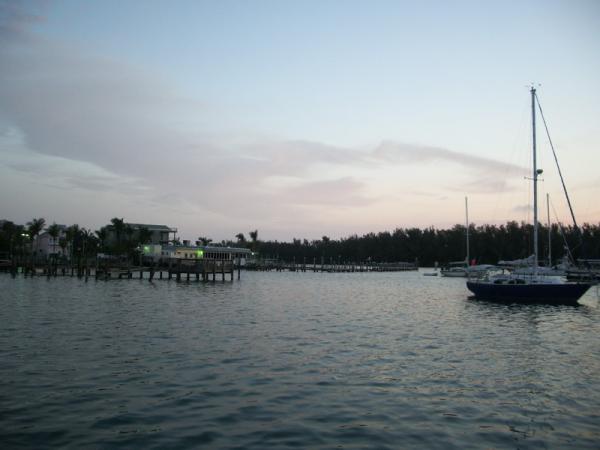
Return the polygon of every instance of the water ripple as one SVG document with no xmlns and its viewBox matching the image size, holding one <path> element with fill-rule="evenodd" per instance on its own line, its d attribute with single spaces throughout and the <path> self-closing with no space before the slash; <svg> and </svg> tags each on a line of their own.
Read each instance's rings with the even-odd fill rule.
<svg viewBox="0 0 600 450">
<path fill-rule="evenodd" d="M 107 283 L 64 278 L 13 279 L 0 274 L 0 359 L 0 439 L 4 447 L 139 448 L 390 448 L 596 448 L 600 438 L 600 303 L 595 293 L 588 293 L 580 307 L 498 305 L 469 299 L 463 280 L 440 279 L 413 273 L 387 274 L 330 274 L 244 273 L 241 282 L 205 284 L 168 281 L 124 280 Z"/>
</svg>

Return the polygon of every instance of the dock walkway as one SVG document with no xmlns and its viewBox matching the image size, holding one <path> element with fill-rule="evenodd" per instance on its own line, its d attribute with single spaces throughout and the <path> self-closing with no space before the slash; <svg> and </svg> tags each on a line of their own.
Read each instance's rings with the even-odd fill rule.
<svg viewBox="0 0 600 450">
<path fill-rule="evenodd" d="M 387 272 L 410 271 L 418 270 L 418 264 L 407 262 L 379 263 L 370 262 L 358 263 L 342 263 L 318 264 L 314 262 L 311 264 L 304 262 L 303 263 L 289 262 L 270 261 L 268 262 L 259 262 L 247 264 L 244 269 L 258 271 L 269 271 L 312 272 L 325 272 L 330 273 L 353 272 Z"/>
<path fill-rule="evenodd" d="M 237 279 L 240 280 L 240 266 L 229 260 L 211 260 L 172 258 L 159 264 L 143 265 L 120 264 L 98 261 L 94 264 L 88 264 L 72 265 L 47 263 L 43 264 L 26 262 L 14 262 L 10 264 L 5 264 L 0 267 L 0 271 L 9 272 L 15 277 L 18 273 L 24 276 L 45 276 L 49 278 L 61 276 L 74 276 L 87 279 L 92 278 L 99 280 L 130 279 L 137 278 L 152 281 L 156 279 L 178 280 L 217 281 L 234 280 L 237 267 Z"/>
</svg>

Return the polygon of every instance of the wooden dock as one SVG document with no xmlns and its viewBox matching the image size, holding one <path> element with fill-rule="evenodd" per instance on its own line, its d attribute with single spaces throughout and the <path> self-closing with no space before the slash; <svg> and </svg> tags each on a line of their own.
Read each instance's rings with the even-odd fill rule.
<svg viewBox="0 0 600 450">
<path fill-rule="evenodd" d="M 279 272 L 283 271 L 296 272 L 322 272 L 331 273 L 354 272 L 387 272 L 414 271 L 418 270 L 418 264 L 407 262 L 379 263 L 370 262 L 352 263 L 321 263 L 317 264 L 314 260 L 312 264 L 306 262 L 298 263 L 294 261 L 290 262 L 276 261 L 262 261 L 250 264 L 246 264 L 245 269 L 257 271 L 275 271 Z"/>
<path fill-rule="evenodd" d="M 159 264 L 147 265 L 116 264 L 112 262 L 97 261 L 93 264 L 85 264 L 73 265 L 48 263 L 12 262 L 1 266 L 0 271 L 9 272 L 15 277 L 19 274 L 26 277 L 41 276 L 51 277 L 68 276 L 88 279 L 92 278 L 99 280 L 132 279 L 165 280 L 188 281 L 193 280 L 206 282 L 219 280 L 223 281 L 235 279 L 235 273 L 237 268 L 237 279 L 240 280 L 240 267 L 230 260 L 211 260 L 172 258 Z"/>
<path fill-rule="evenodd" d="M 57 263 L 52 261 L 38 262 L 34 263 L 26 259 L 19 261 L 3 261 L 0 265 L 0 271 L 9 272 L 15 277 L 18 273 L 24 276 L 44 276 L 49 277 L 68 276 L 88 279 L 92 278 L 98 280 L 132 279 L 191 281 L 233 281 L 235 277 L 239 280 L 242 267 L 231 260 L 226 260 L 170 258 L 154 264 L 136 265 L 126 262 L 119 262 L 112 260 L 94 260 L 86 263 L 72 264 Z M 413 271 L 418 270 L 418 264 L 407 262 L 377 263 L 371 261 L 356 263 L 317 263 L 314 259 L 311 265 L 305 261 L 301 263 L 272 260 L 265 260 L 248 263 L 242 269 L 252 271 L 344 273 L 363 272 L 386 272 Z"/>
</svg>

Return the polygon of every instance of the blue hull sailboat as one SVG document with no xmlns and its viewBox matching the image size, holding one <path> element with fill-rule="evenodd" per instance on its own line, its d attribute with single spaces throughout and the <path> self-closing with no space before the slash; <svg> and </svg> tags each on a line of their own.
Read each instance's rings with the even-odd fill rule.
<svg viewBox="0 0 600 450">
<path fill-rule="evenodd" d="M 538 265 L 538 224 L 537 187 L 538 177 L 543 171 L 537 169 L 536 152 L 536 90 L 532 85 L 531 90 L 533 143 L 533 204 L 534 236 L 533 243 L 534 249 L 532 275 L 524 275 L 514 274 L 495 276 L 490 276 L 477 280 L 467 280 L 467 288 L 474 294 L 476 298 L 496 301 L 528 303 L 575 304 L 586 293 L 593 283 L 587 282 L 577 283 L 569 282 L 561 278 L 544 276 L 540 273 Z"/>
<path fill-rule="evenodd" d="M 537 278 L 513 277 L 507 277 L 490 280 L 467 281 L 467 287 L 477 298 L 496 301 L 509 302 L 532 303 L 561 304 L 577 304 L 578 301 L 587 291 L 592 284 L 587 283 L 577 283 L 563 282 L 559 280 L 545 279 L 541 277 Z"/>
</svg>

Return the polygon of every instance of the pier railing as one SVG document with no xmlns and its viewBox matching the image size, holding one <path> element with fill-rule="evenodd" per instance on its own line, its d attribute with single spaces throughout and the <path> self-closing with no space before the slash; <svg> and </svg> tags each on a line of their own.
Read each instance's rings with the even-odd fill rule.
<svg viewBox="0 0 600 450">
<path fill-rule="evenodd" d="M 74 261 L 46 259 L 31 259 L 27 257 L 0 260 L 0 271 L 11 272 L 15 277 L 18 273 L 27 276 L 74 276 L 107 280 L 129 278 L 165 279 L 188 280 L 194 279 L 205 281 L 230 278 L 233 282 L 235 271 L 239 280 L 241 269 L 256 271 L 320 272 L 327 273 L 358 272 L 393 272 L 418 270 L 418 264 L 409 262 L 392 262 L 380 263 L 369 261 L 362 262 L 328 263 L 287 262 L 278 260 L 263 260 L 247 262 L 242 268 L 236 261 L 224 259 L 184 258 L 165 258 L 158 261 L 140 261 L 136 264 L 125 258 L 114 257 L 108 258 L 91 258 Z"/>
<path fill-rule="evenodd" d="M 374 262 L 328 263 L 310 263 L 302 262 L 302 263 L 278 261 L 253 261 L 245 265 L 245 270 L 268 271 L 312 272 L 325 272 L 329 273 L 338 272 L 387 272 L 410 271 L 418 270 L 418 264 L 409 262 L 400 262 L 378 263 Z"/>
<path fill-rule="evenodd" d="M 87 279 L 91 277 L 104 280 L 115 279 L 147 278 L 151 281 L 156 278 L 163 279 L 189 280 L 193 279 L 205 281 L 215 281 L 219 278 L 224 281 L 229 278 L 233 281 L 236 268 L 240 279 L 240 266 L 231 260 L 168 258 L 155 262 L 147 261 L 143 264 L 134 265 L 130 260 L 118 258 L 104 258 L 81 260 L 71 262 L 45 259 L 16 258 L 0 261 L 0 271 L 10 272 L 14 277 L 18 274 L 25 276 L 45 276 L 49 277 L 66 276 L 75 276 Z"/>
</svg>

